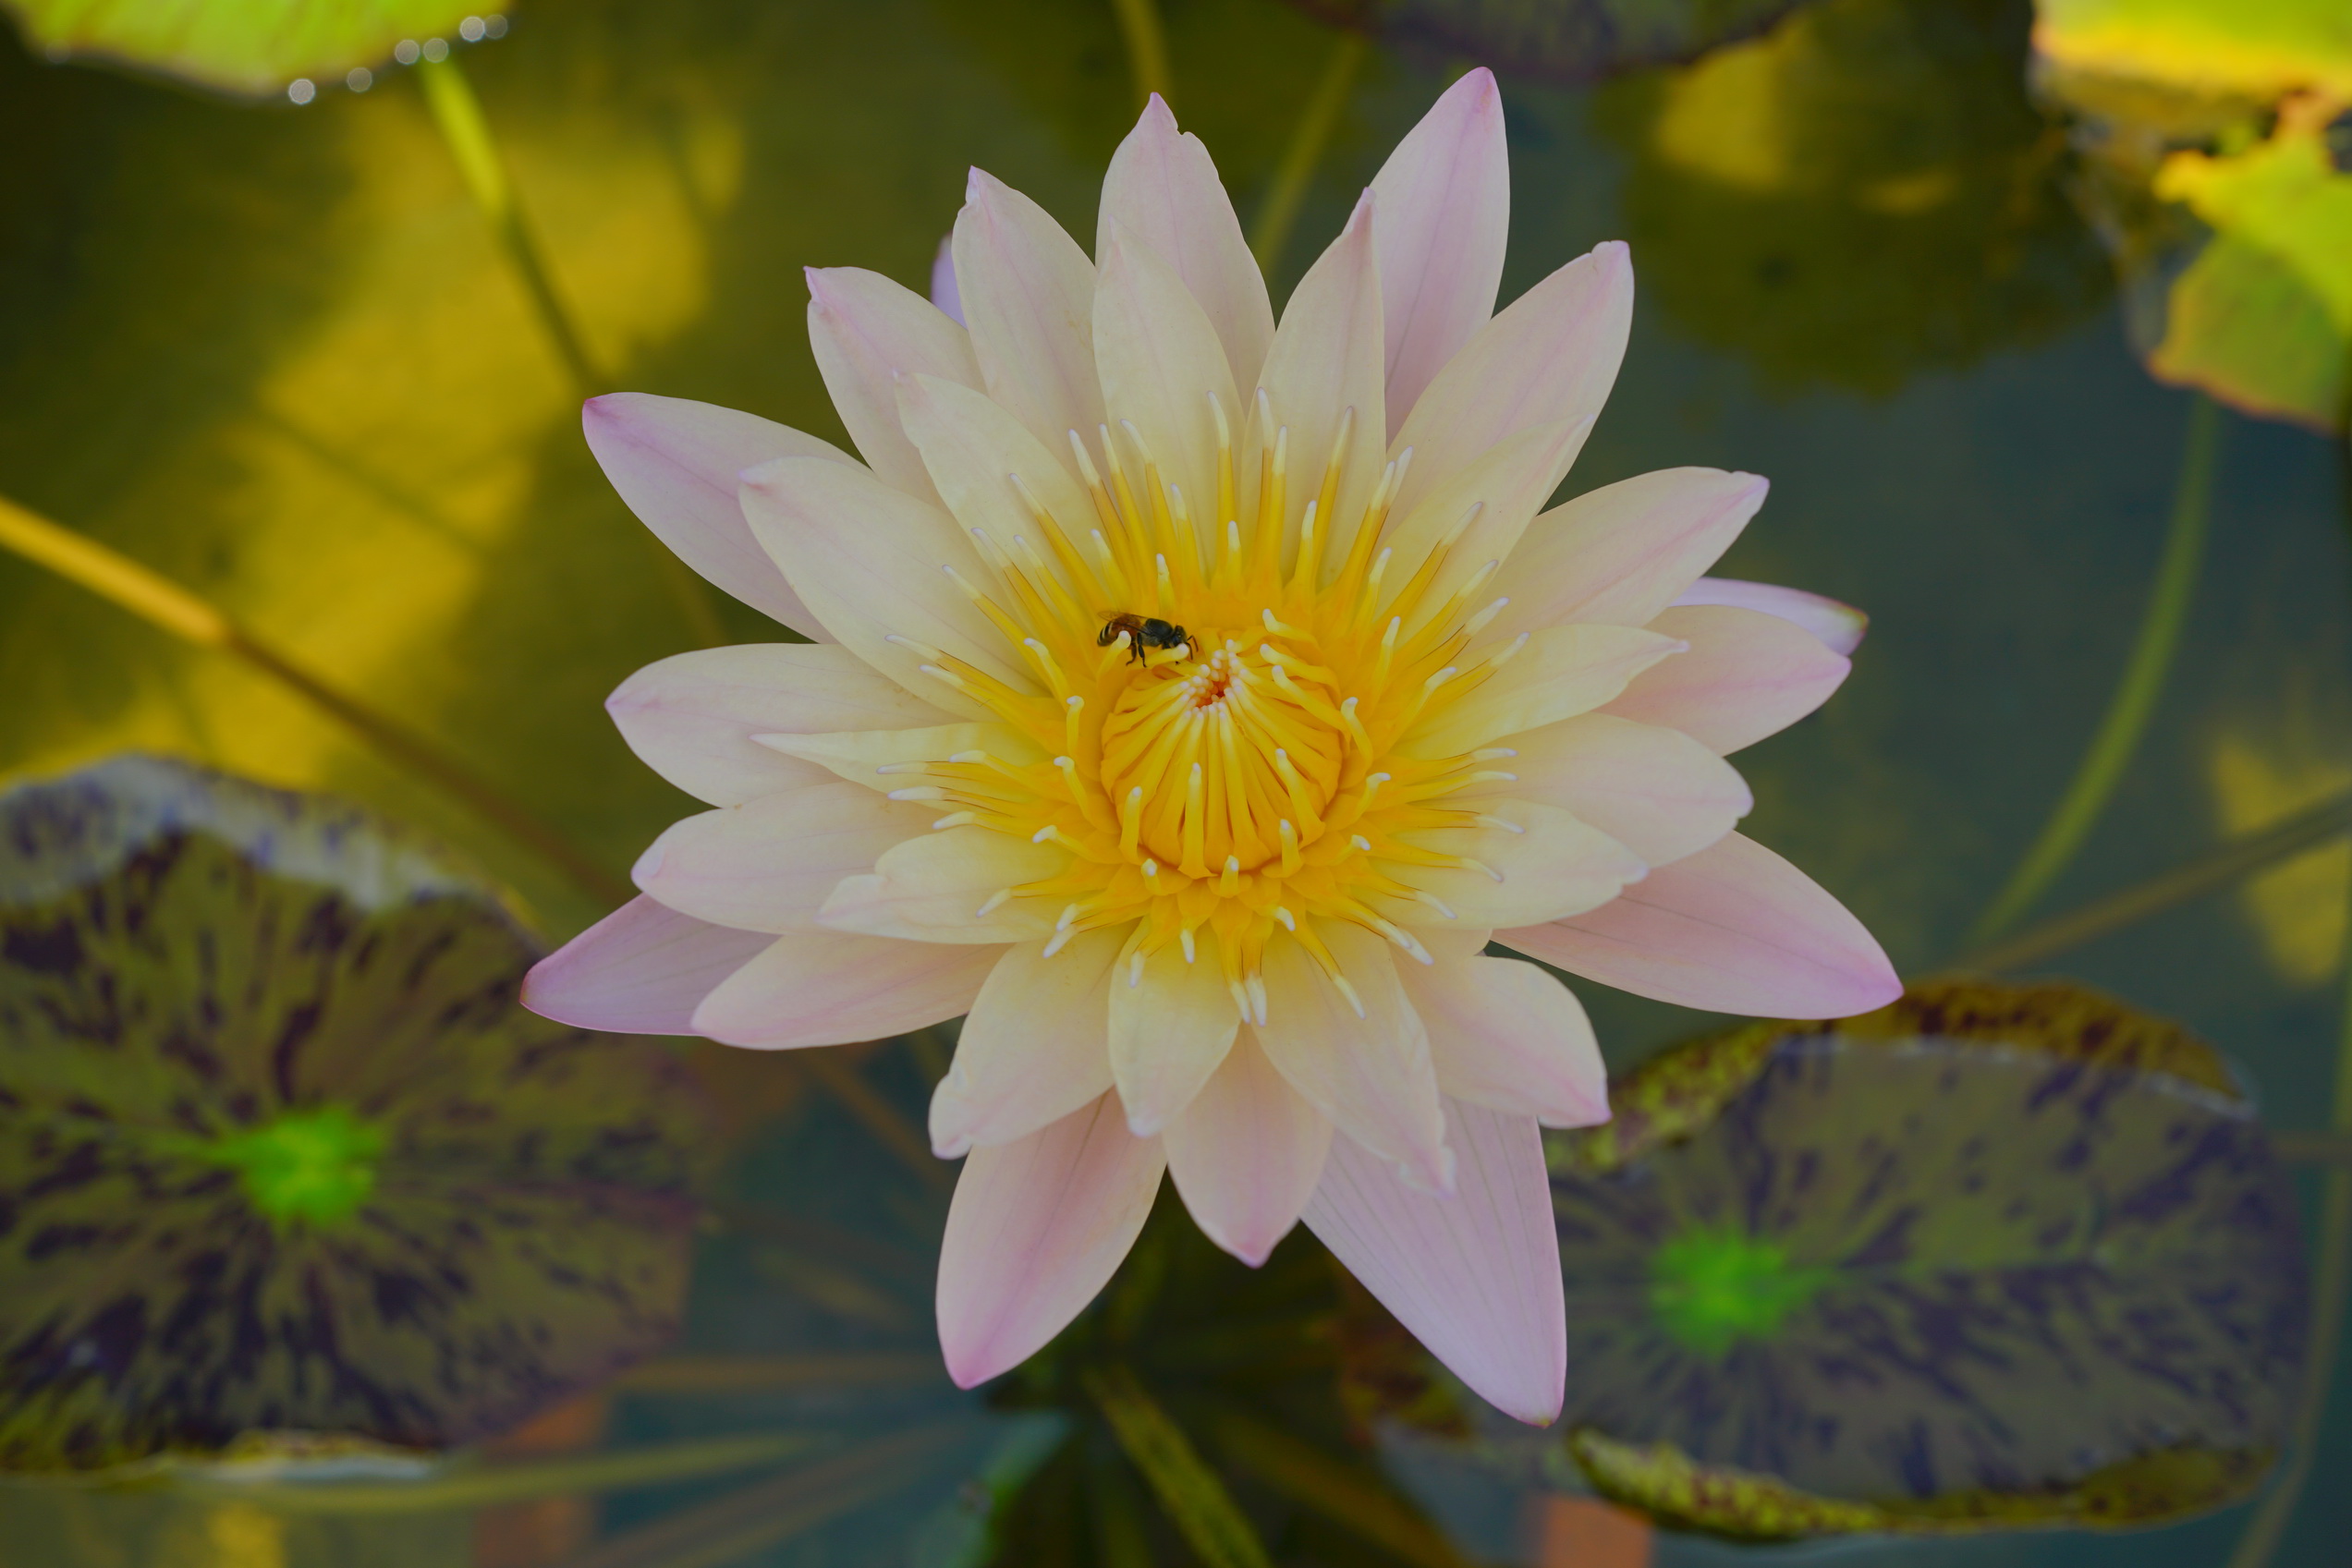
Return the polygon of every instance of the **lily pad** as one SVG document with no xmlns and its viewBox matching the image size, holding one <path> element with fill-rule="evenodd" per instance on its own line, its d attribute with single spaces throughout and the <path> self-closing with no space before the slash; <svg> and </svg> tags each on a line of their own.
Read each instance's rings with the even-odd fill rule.
<svg viewBox="0 0 2352 1568">
<path fill-rule="evenodd" d="M 1885 1013 L 1834 1026 L 1763 1025 L 1653 1059 L 1620 1088 L 1621 1126 L 1556 1136 L 1552 1156 L 1571 1328 L 1566 1412 L 1576 1455 L 1603 1491 L 1676 1524 L 1756 1538 L 1873 1529 L 1939 1530 L 2055 1523 L 2134 1525 L 2212 1506 L 2251 1488 L 2282 1441 L 2301 1372 L 2308 1301 L 2293 1195 L 2252 1112 L 2216 1056 L 2181 1031 L 2078 990 L 1951 984 L 1917 991 Z"/>
<path fill-rule="evenodd" d="M 1716 50 L 1692 65 L 1616 81 L 1595 97 L 1595 123 L 1629 160 L 1622 197 L 1627 235 L 1640 261 L 1642 291 L 1689 334 L 1745 358 L 1771 384 L 1827 384 L 1889 395 L 1918 373 L 1971 364 L 1991 352 L 2050 339 L 2103 306 L 2114 286 L 2101 246 L 2066 199 L 2066 132 L 2039 113 L 2026 92 L 2026 18 L 2007 0 L 1823 0 L 1791 16 L 1766 36 Z"/>
<path fill-rule="evenodd" d="M 691 1196 L 708 1118 L 682 1072 L 652 1041 L 567 1029 L 520 1009 L 516 988 L 541 950 L 493 893 L 435 851 L 359 809 L 156 759 L 128 757 L 0 796 L 0 1465 L 18 1469 L 89 1468 L 165 1454 L 213 1453 L 250 1432 L 320 1432 L 432 1450 L 494 1431 L 643 1357 L 676 1331 L 697 1208 Z"/>
<path fill-rule="evenodd" d="M 455 33 L 460 22 L 480 7 L 448 0 L 5 0 L 34 48 L 55 59 L 85 55 L 163 73 L 225 91 L 261 95 L 276 93 L 297 78 L 340 78 L 351 69 L 383 64 L 400 41 Z"/>
<path fill-rule="evenodd" d="M 2247 94 L 2269 101 L 2297 91 L 2323 91 L 2352 97 L 2352 10 L 2336 0 L 2263 0 L 2256 6 L 2238 0 L 2037 0 L 2036 48 L 2045 58 L 2066 69 L 2125 78 L 2163 80 L 2209 94 Z"/>
<path fill-rule="evenodd" d="M 1303 8 L 1330 21 L 1372 33 L 1387 42 L 1491 66 L 1498 70 L 1566 83 L 1584 83 L 1648 65 L 1689 60 L 1716 46 L 1761 33 L 1806 0 L 1296 0 Z"/>
</svg>

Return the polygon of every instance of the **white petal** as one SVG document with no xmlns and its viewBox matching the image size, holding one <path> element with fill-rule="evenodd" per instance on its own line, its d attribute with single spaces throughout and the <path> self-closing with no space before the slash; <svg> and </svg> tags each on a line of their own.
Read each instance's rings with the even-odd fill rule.
<svg viewBox="0 0 2352 1568">
<path fill-rule="evenodd" d="M 657 838 L 631 870 L 638 886 L 669 907 L 716 924 L 779 933 L 811 926 L 819 907 L 845 876 L 870 869 L 895 844 L 925 833 L 932 813 L 915 806 L 896 804 L 856 784 L 831 782 L 773 795 L 683 820 Z"/>
<path fill-rule="evenodd" d="M 1383 861 L 1383 867 L 1395 880 L 1432 894 L 1445 906 L 1443 914 L 1424 904 L 1383 899 L 1389 918 L 1405 926 L 1458 921 L 1475 927 L 1522 925 L 1592 909 L 1617 896 L 1620 889 L 1646 874 L 1646 865 L 1616 840 L 1559 808 L 1498 796 L 1478 802 L 1496 820 L 1491 825 L 1412 831 L 1397 834 L 1398 840 L 1435 854 L 1467 858 L 1479 864 L 1459 869 Z"/>
<path fill-rule="evenodd" d="M 1422 492 L 1410 512 L 1383 537 L 1383 545 L 1395 553 L 1388 570 L 1401 580 L 1420 572 L 1433 547 L 1444 542 L 1447 552 L 1408 627 L 1414 630 L 1442 610 L 1466 584 L 1490 565 L 1498 569 L 1465 608 L 1472 612 L 1511 595 L 1521 581 L 1517 571 L 1498 570 L 1516 553 L 1533 518 L 1566 474 L 1592 427 L 1590 416 L 1574 422 L 1542 424 L 1517 431 Z"/>
<path fill-rule="evenodd" d="M 1344 1137 L 1334 1142 L 1321 1185 L 1304 1212 L 1307 1223 L 1342 1262 L 1426 1347 L 1478 1394 L 1520 1421 L 1546 1425 L 1558 1415 L 1563 1399 L 1566 1350 L 1563 1281 L 1547 1176 L 1537 1121 L 1450 1100 L 1444 1105 L 1447 1141 L 1458 1153 L 1458 1173 L 1453 1197 L 1433 1197 L 1408 1186 L 1386 1161 Z"/>
<path fill-rule="evenodd" d="M 931 277 L 931 302 L 959 326 L 964 324 L 960 295 L 954 269 L 951 235 L 943 237 L 934 255 Z"/>
<path fill-rule="evenodd" d="M 1421 494 L 1506 437 L 1534 425 L 1579 424 L 1601 412 L 1623 357 L 1631 319 L 1632 273 L 1624 244 L 1612 241 L 1558 270 L 1486 323 L 1433 380 L 1400 429 L 1392 449 L 1412 448 L 1415 457 L 1395 503 L 1398 515 L 1408 514 Z"/>
<path fill-rule="evenodd" d="M 1398 745 L 1405 756 L 1432 760 L 1462 754 L 1494 741 L 1577 716 L 1618 698 L 1637 675 L 1682 650 L 1678 641 L 1650 630 L 1594 624 L 1576 624 L 1539 629 L 1493 674 L 1457 697 L 1440 687 L 1421 718 Z"/>
<path fill-rule="evenodd" d="M 838 645 L 759 644 L 696 650 L 664 659 L 638 671 L 615 690 L 605 706 L 630 748 L 664 779 L 712 805 L 729 806 L 789 788 L 827 781 L 824 770 L 753 741 L 756 735 L 782 732 L 908 729 L 944 723 L 950 716 L 897 686 Z"/>
<path fill-rule="evenodd" d="M 1039 942 L 1005 948 L 970 1005 L 950 1069 L 934 1088 L 928 1124 L 935 1151 L 955 1159 L 974 1146 L 1000 1145 L 1024 1137 L 1101 1097 L 1113 1082 L 1105 1038 L 1115 963 L 1125 937 L 1124 930 L 1084 932 L 1049 958 Z"/>
<path fill-rule="evenodd" d="M 1702 577 L 1673 601 L 1675 605 L 1733 605 L 1779 616 L 1810 631 L 1835 654 L 1851 656 L 1867 632 L 1869 618 L 1863 612 L 1828 597 L 1795 589 L 1721 577 Z"/>
<path fill-rule="evenodd" d="M 1078 244 L 1034 201 L 974 168 L 952 238 L 955 274 L 986 392 L 1028 427 L 1048 451 L 1059 452 L 1072 429 L 1091 435 L 1103 419 L 1091 341 L 1093 268 Z"/>
<path fill-rule="evenodd" d="M 817 912 L 821 923 L 832 929 L 912 941 L 983 943 L 1020 942 L 1046 936 L 1058 912 L 1033 897 L 1004 900 L 984 916 L 980 912 L 998 893 L 1060 874 L 1070 863 L 1066 851 L 978 826 L 959 826 L 908 839 L 880 857 L 871 874 L 844 877 Z"/>
<path fill-rule="evenodd" d="M 710 924 L 671 909 L 650 897 L 640 894 L 532 966 L 520 990 L 522 1004 L 540 1015 L 575 1027 L 617 1032 L 683 1035 L 692 1032 L 692 1012 L 711 991 L 775 942 L 774 935 Z"/>
<path fill-rule="evenodd" d="M 1107 1096 L 1017 1143 L 977 1149 L 968 1157 L 952 1202 L 940 1256 L 937 1304 L 943 1350 L 951 1378 L 969 1388 L 1015 1367 L 1045 1343 L 1091 1300 L 1129 1250 L 1151 1209 L 1165 1162 L 1158 1140 L 1133 1137 L 1111 1096 Z"/>
<path fill-rule="evenodd" d="M 1368 190 L 1340 234 L 1293 289 L 1270 347 L 1260 383 L 1268 395 L 1276 428 L 1289 432 L 1286 534 L 1295 540 L 1306 504 L 1316 496 L 1343 421 L 1347 416 L 1343 477 L 1331 515 L 1316 525 L 1328 571 L 1344 558 L 1380 477 L 1384 459 L 1383 310 L 1372 226 L 1373 198 Z M 1250 438 L 1242 448 L 1254 460 L 1261 435 L 1253 408 Z M 1286 563 L 1296 553 L 1286 543 Z"/>
<path fill-rule="evenodd" d="M 990 559 L 1026 561 L 1022 540 L 1042 556 L 1052 550 L 1051 541 L 1028 503 L 1032 498 L 1054 518 L 1066 539 L 1083 540 L 1095 522 L 1091 502 L 1066 465 L 1066 446 L 1049 451 L 1005 408 L 979 393 L 932 377 L 904 377 L 898 386 L 899 419 L 928 468 L 932 483 L 962 530 L 984 533 L 998 553 Z"/>
<path fill-rule="evenodd" d="M 923 671 L 931 658 L 896 637 L 943 651 L 1025 693 L 1036 690 L 1028 675 L 1014 665 L 1003 637 L 957 586 L 949 570 L 972 586 L 986 580 L 978 558 L 949 516 L 845 465 L 788 458 L 748 471 L 740 497 L 755 532 L 826 629 L 861 659 L 926 701 L 973 719 L 994 717 L 985 704 Z"/>
<path fill-rule="evenodd" d="M 762 734 L 752 737 L 759 746 L 809 764 L 822 776 L 837 777 L 886 794 L 924 785 L 922 774 L 904 771 L 922 762 L 941 762 L 968 752 L 983 751 L 1017 765 L 1042 760 L 1046 753 L 1025 734 L 1004 724 L 956 723 L 897 731 L 868 730 L 806 735 Z"/>
<path fill-rule="evenodd" d="M 1532 1115 L 1544 1125 L 1569 1127 L 1595 1124 L 1609 1119 L 1605 1069 L 1594 1034 L 1580 1003 L 1568 989 L 1534 964 L 1484 956 L 1439 960 L 1434 966 L 1399 967 L 1403 982 L 1428 1030 L 1441 1090 L 1452 1099 L 1515 1114 Z"/>
<path fill-rule="evenodd" d="M 1270 1061 L 1293 1088 L 1346 1134 L 1408 1171 L 1408 1179 L 1436 1191 L 1452 1180 L 1452 1158 L 1444 1145 L 1436 1081 L 1425 1030 L 1398 981 L 1384 941 L 1351 924 L 1321 920 L 1313 923 L 1363 1005 L 1362 1015 L 1320 970 L 1300 942 L 1276 935 L 1262 957 L 1267 1015 L 1255 1032 Z"/>
<path fill-rule="evenodd" d="M 1850 662 L 1791 621 L 1749 609 L 1725 606 L 1698 606 L 1665 610 L 1649 624 L 1652 631 L 1684 640 L 1688 650 L 1642 672 L 1605 709 L 1619 717 L 1678 729 L 1722 753 L 1733 752 L 1784 729 L 1816 710 L 1836 690 L 1850 671 Z"/>
<path fill-rule="evenodd" d="M 1383 286 L 1386 366 L 1387 436 L 1393 436 L 1431 381 L 1490 318 L 1501 279 L 1508 230 L 1509 180 L 1503 111 L 1493 76 L 1482 66 L 1463 74 L 1395 149 L 1371 185 L 1378 205 L 1377 239 Z"/>
<path fill-rule="evenodd" d="M 1273 319 L 1264 281 L 1207 150 L 1197 136 L 1178 133 L 1175 117 L 1154 93 L 1136 126 L 1115 153 L 1106 175 L 1098 221 L 1096 256 L 1107 255 L 1109 230 L 1120 224 L 1170 264 L 1212 322 L 1227 357 L 1231 381 L 1237 386 L 1254 387 L 1273 330 Z M 1228 407 L 1228 412 L 1238 429 L 1239 412 Z"/>
<path fill-rule="evenodd" d="M 1215 1244 L 1254 1268 L 1262 1263 L 1295 1223 L 1321 1178 L 1333 1135 L 1332 1125 L 1275 1071 L 1250 1030 L 1244 1028 L 1214 1074 L 1163 1134 L 1172 1178 L 1197 1224 Z"/>
<path fill-rule="evenodd" d="M 1491 765 L 1514 776 L 1470 786 L 1455 797 L 1464 806 L 1493 796 L 1514 797 L 1563 808 L 1621 843 L 1651 868 L 1669 864 L 1720 840 L 1752 807 L 1752 796 L 1737 772 L 1710 748 L 1678 731 L 1594 711 L 1505 739 L 1513 754 Z"/>
<path fill-rule="evenodd" d="M 1781 857 L 1736 833 L 1708 848 L 1659 870 L 1607 906 L 1559 922 L 1495 932 L 1495 940 L 1550 964 L 1627 991 L 1688 1007 L 1767 1017 L 1814 1019 L 1847 1017 L 1883 1006 L 1901 993 L 1901 983 L 1876 941 L 1837 900 Z"/>
<path fill-rule="evenodd" d="M 713 991 L 692 1014 L 695 1031 L 731 1045 L 759 1049 L 786 1049 L 843 1044 L 891 1037 L 959 1015 L 969 1010 L 1001 950 L 898 942 L 810 928 L 785 934 Z"/>
<path fill-rule="evenodd" d="M 820 626 L 752 535 L 736 498 L 742 469 L 782 456 L 818 457 L 855 468 L 849 456 L 822 440 L 747 413 L 706 404 L 635 393 L 618 393 L 588 400 L 582 410 L 583 432 L 607 478 L 632 511 L 667 547 L 696 572 L 741 601 L 805 635 L 823 640 Z"/>
<path fill-rule="evenodd" d="M 1201 538 L 1213 538 L 1226 519 L 1217 514 L 1217 436 L 1213 407 L 1222 407 L 1235 437 L 1243 426 L 1243 414 L 1223 346 L 1210 320 L 1169 263 L 1114 220 L 1108 226 L 1094 303 L 1093 343 L 1106 411 L 1115 432 L 1130 421 L 1164 481 L 1174 485 Z M 1128 470 L 1139 477 L 1144 466 L 1139 460 Z"/>
<path fill-rule="evenodd" d="M 1512 602 L 1495 623 L 1497 631 L 1514 631 L 1574 620 L 1644 626 L 1685 590 L 1728 548 L 1765 500 L 1767 482 L 1757 476 L 1695 468 L 1654 471 L 1591 491 L 1545 513 L 1530 525 L 1505 566 Z"/>
<path fill-rule="evenodd" d="M 1204 931 L 1190 963 L 1180 945 L 1171 944 L 1143 961 L 1139 973 L 1124 965 L 1109 992 L 1109 1057 L 1131 1129 L 1140 1136 L 1158 1133 L 1187 1106 L 1225 1058 L 1239 1027 L 1238 1007 L 1225 982 L 1213 937 Z"/>
<path fill-rule="evenodd" d="M 900 375 L 926 374 L 977 388 L 981 379 L 967 333 L 935 306 L 881 274 L 856 268 L 810 269 L 805 273 L 811 296 L 808 312 L 811 348 L 834 404 L 858 449 L 879 478 L 920 500 L 937 501 L 920 458 L 899 426 L 894 381 Z"/>
</svg>

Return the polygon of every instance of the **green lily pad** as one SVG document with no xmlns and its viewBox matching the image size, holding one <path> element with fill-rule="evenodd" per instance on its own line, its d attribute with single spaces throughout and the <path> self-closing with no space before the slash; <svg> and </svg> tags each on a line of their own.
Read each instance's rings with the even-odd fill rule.
<svg viewBox="0 0 2352 1568">
<path fill-rule="evenodd" d="M 448 35 L 481 7 L 444 0 L 0 0 L 0 7 L 14 12 L 31 46 L 55 59 L 85 55 L 166 74 L 224 91 L 261 95 L 276 93 L 297 78 L 341 78 L 350 69 L 382 65 L 400 41 Z"/>
<path fill-rule="evenodd" d="M 1572 1450 L 1601 1490 L 1671 1523 L 1756 1538 L 1878 1529 L 1941 1531 L 2054 1523 L 2133 1525 L 2212 1506 L 2250 1489 L 2281 1442 L 2300 1377 L 2308 1302 L 2293 1196 L 2251 1111 L 2215 1056 L 2183 1032 L 2071 988 L 1948 985 L 1919 991 L 1883 1014 L 1836 1026 L 1765 1025 L 1654 1058 L 1620 1087 L 1621 1125 L 1554 1138 L 1554 1191 L 1567 1283 Z"/>
<path fill-rule="evenodd" d="M 2294 91 L 2317 90 L 2352 96 L 2352 10 L 2336 0 L 2264 0 L 2253 6 L 2238 0 L 2037 0 L 2036 48 L 2045 58 L 2067 70 L 2169 82 L 2209 95 L 2248 94 L 2270 101 Z"/>
<path fill-rule="evenodd" d="M 89 1468 L 167 1453 L 212 1453 L 254 1431 L 323 1432 L 431 1450 L 494 1432 L 645 1355 L 675 1332 L 685 1284 L 705 1112 L 679 1068 L 652 1042 L 564 1028 L 520 1009 L 516 987 L 541 950 L 490 892 L 433 849 L 356 808 L 156 759 L 128 757 L 0 796 L 0 1465 L 18 1469 Z"/>
<path fill-rule="evenodd" d="M 1372 33 L 1386 42 L 1490 66 L 1498 70 L 1567 83 L 1584 83 L 1645 66 L 1691 59 L 1721 44 L 1760 34 L 1805 0 L 1295 0 L 1302 8 L 1327 20 Z"/>
<path fill-rule="evenodd" d="M 1766 36 L 1717 50 L 1692 65 L 1615 82 L 1595 97 L 1595 123 L 1629 160 L 1621 201 L 1645 296 L 1701 342 L 1742 355 L 1772 384 L 1826 384 L 1887 395 L 1919 373 L 1968 365 L 1994 351 L 2047 340 L 2102 307 L 2114 286 L 2102 251 L 2066 198 L 2066 131 L 2036 110 L 2026 91 L 2027 38 L 2021 11 L 2004 0 L 1825 0 L 1795 13 Z"/>
</svg>

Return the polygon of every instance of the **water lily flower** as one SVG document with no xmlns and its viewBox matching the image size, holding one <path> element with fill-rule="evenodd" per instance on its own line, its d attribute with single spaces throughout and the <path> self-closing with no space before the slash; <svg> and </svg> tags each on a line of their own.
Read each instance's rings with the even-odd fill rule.
<svg viewBox="0 0 2352 1568">
<path fill-rule="evenodd" d="M 1633 284 L 1624 246 L 1603 245 L 1493 314 L 1507 226 L 1508 176 L 1496 85 L 1473 70 L 1404 140 L 1277 319 L 1207 151 L 1154 99 L 1109 166 L 1092 259 L 1031 201 L 976 170 L 944 269 L 960 319 L 871 272 L 810 272 L 815 359 L 861 458 L 748 414 L 628 394 L 588 405 L 588 441 L 636 513 L 709 579 L 816 640 L 686 653 L 639 672 L 609 706 L 640 757 L 715 808 L 670 828 L 634 869 L 643 894 L 538 967 L 525 999 L 554 1017 L 613 1029 L 690 1031 L 755 1049 L 853 1042 L 968 1015 L 929 1116 L 937 1152 L 965 1158 L 939 1262 L 938 1315 L 948 1369 L 968 1386 L 1018 1365 L 1086 1306 L 1130 1247 L 1166 1172 L 1205 1234 L 1254 1265 L 1301 1219 L 1470 1388 L 1523 1420 L 1557 1413 L 1566 1366 L 1561 1277 L 1539 1130 L 1606 1119 L 1602 1058 L 1577 998 L 1536 965 L 1484 954 L 1490 941 L 1625 990 L 1702 1007 L 1808 1018 L 1878 1007 L 1899 991 L 1883 953 L 1849 913 L 1782 858 L 1732 832 L 1751 796 L 1724 756 L 1810 712 L 1843 679 L 1859 616 L 1815 595 L 1700 578 L 1763 501 L 1763 480 L 1695 468 L 1642 475 L 1542 512 L 1594 423 L 1627 345 Z"/>
</svg>

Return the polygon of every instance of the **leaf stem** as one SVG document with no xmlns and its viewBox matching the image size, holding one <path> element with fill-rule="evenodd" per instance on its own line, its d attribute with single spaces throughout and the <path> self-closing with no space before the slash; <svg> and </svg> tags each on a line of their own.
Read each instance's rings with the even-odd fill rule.
<svg viewBox="0 0 2352 1568">
<path fill-rule="evenodd" d="M 1988 942 L 2031 907 L 2072 861 L 2109 801 L 2145 734 L 2180 641 L 2202 559 L 2222 429 L 2219 406 L 2200 394 L 2192 398 L 2170 522 L 2155 581 L 2121 680 L 2073 779 L 2039 836 L 1970 934 L 1973 943 Z"/>
<path fill-rule="evenodd" d="M 1172 104 L 1173 93 L 1165 36 L 1156 0 L 1113 0 L 1113 6 L 1127 52 L 1139 105 L 1155 92 Z"/>
<path fill-rule="evenodd" d="M 2211 893 L 2289 857 L 2352 832 L 2352 790 L 2346 790 L 2260 830 L 2241 834 L 2177 867 L 1968 954 L 1955 964 L 1958 968 L 1992 972 L 2018 970 Z"/>
<path fill-rule="evenodd" d="M 611 389 L 611 376 L 597 364 L 562 297 L 469 80 L 453 55 L 438 62 L 420 62 L 416 71 L 429 108 L 469 193 L 520 283 L 578 395 L 585 398 Z M 703 647 L 717 647 L 726 639 L 705 584 L 648 531 L 639 532 L 660 563 L 659 576 L 695 639 Z"/>
<path fill-rule="evenodd" d="M 615 905 L 633 896 L 634 889 L 494 785 L 408 729 L 336 687 L 188 590 L 91 538 L 49 521 L 0 496 L 0 545 L 191 645 L 233 656 L 350 728 L 390 758 L 465 804 L 475 814 L 536 853 L 592 896 Z"/>
<path fill-rule="evenodd" d="M 1364 34 L 1344 30 L 1300 115 L 1250 227 L 1249 244 L 1261 270 L 1271 278 L 1286 248 L 1307 189 L 1370 48 Z"/>
</svg>

